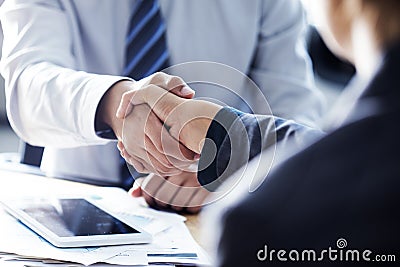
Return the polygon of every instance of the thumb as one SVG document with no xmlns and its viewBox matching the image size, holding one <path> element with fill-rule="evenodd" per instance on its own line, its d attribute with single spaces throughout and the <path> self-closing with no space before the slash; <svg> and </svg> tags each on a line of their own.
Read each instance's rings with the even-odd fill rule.
<svg viewBox="0 0 400 267">
<path fill-rule="evenodd" d="M 128 193 L 129 195 L 135 198 L 143 196 L 142 195 L 142 189 L 139 187 L 134 186 L 134 187 L 131 188 Z"/>
<path fill-rule="evenodd" d="M 135 93 L 132 89 L 132 91 L 125 92 L 122 96 L 120 103 L 117 109 L 116 116 L 119 119 L 123 119 L 130 114 L 133 108 L 133 106 L 131 102 L 132 97 L 136 94 Z"/>
<path fill-rule="evenodd" d="M 195 93 L 195 91 L 191 89 L 188 85 L 178 85 L 174 87 L 168 92 L 170 92 L 176 95 L 187 99 L 191 99 L 194 97 Z"/>
<path fill-rule="evenodd" d="M 148 89 L 142 89 L 135 91 L 131 91 L 124 93 L 121 100 L 116 113 L 116 118 L 123 119 L 131 113 L 135 104 L 141 104 L 147 102 L 141 98 L 145 97 L 150 92 L 145 92 L 141 90 L 150 90 Z M 189 86 L 185 85 L 179 85 L 168 91 L 162 89 L 157 92 L 153 92 L 151 95 L 153 98 L 157 96 L 161 97 L 168 94 L 168 93 L 172 93 L 178 96 L 183 98 L 190 99 L 194 97 L 195 93 Z M 161 89 L 161 87 L 157 87 Z M 148 104 L 151 106 L 149 102 Z"/>
<path fill-rule="evenodd" d="M 168 74 L 162 72 L 158 72 L 145 79 L 148 83 L 148 85 L 151 84 L 158 86 L 178 96 L 189 99 L 193 98 L 195 94 L 195 91 L 191 89 L 181 77 Z"/>
<path fill-rule="evenodd" d="M 150 85 L 140 90 L 135 91 L 131 101 L 132 105 L 147 104 L 157 116 L 161 121 L 165 122 L 172 111 L 178 106 L 188 100 L 177 96 L 167 91 L 160 87 L 154 85 Z"/>
<path fill-rule="evenodd" d="M 141 197 L 142 195 L 142 191 L 141 186 L 143 182 L 143 178 L 136 179 L 132 187 L 128 192 L 129 195 L 133 197 Z"/>
</svg>

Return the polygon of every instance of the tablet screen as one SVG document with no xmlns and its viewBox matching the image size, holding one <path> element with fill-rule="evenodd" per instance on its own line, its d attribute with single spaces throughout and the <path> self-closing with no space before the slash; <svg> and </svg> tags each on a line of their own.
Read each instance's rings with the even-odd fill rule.
<svg viewBox="0 0 400 267">
<path fill-rule="evenodd" d="M 58 199 L 53 201 L 48 200 L 34 201 L 24 206 L 22 210 L 30 216 L 60 237 L 103 235 L 115 234 L 140 233 L 137 230 L 122 222 L 84 199 Z"/>
</svg>

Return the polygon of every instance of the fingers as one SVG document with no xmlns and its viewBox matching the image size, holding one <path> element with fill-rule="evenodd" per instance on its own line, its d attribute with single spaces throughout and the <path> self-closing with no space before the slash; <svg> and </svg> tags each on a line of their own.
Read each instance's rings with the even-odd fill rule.
<svg viewBox="0 0 400 267">
<path fill-rule="evenodd" d="M 179 142 L 169 135 L 158 118 L 154 114 L 147 105 L 137 105 L 133 113 L 125 119 L 122 135 L 122 139 L 117 145 L 122 155 L 127 162 L 134 166 L 137 171 L 143 173 L 156 173 L 162 176 L 168 176 L 180 174 L 183 169 L 187 169 L 194 161 L 194 155 L 187 151 L 182 155 L 180 148 Z M 169 153 L 164 151 L 164 146 L 177 148 L 174 152 L 171 148 Z M 163 130 L 168 135 L 163 135 Z"/>
<path fill-rule="evenodd" d="M 121 153 L 121 156 L 130 164 L 135 168 L 135 170 L 141 173 L 154 173 L 163 176 L 173 175 L 177 175 L 182 172 L 181 168 L 177 168 L 172 165 L 167 160 L 167 163 L 160 161 L 160 158 L 157 158 L 148 152 L 142 149 L 141 157 L 129 154 L 124 147 L 120 149 Z"/>
<path fill-rule="evenodd" d="M 157 117 L 151 114 L 146 123 L 145 131 L 146 135 L 145 142 L 145 149 L 148 153 L 148 157 L 151 163 L 154 167 L 151 172 L 156 173 L 162 176 L 178 175 L 183 170 L 188 168 L 194 161 L 195 155 L 189 150 L 184 147 L 176 140 L 170 136 L 167 130 L 163 126 Z"/>
<path fill-rule="evenodd" d="M 182 172 L 180 168 L 176 168 L 171 165 L 171 167 L 167 167 L 162 165 L 157 159 L 150 154 L 148 154 L 149 160 L 149 162 L 151 162 L 147 168 L 147 170 L 151 173 L 157 174 L 162 176 L 177 175 L 181 173 Z"/>
<path fill-rule="evenodd" d="M 133 156 L 128 153 L 123 144 L 121 141 L 118 141 L 118 142 L 117 146 L 120 152 L 120 154 L 125 160 L 127 162 L 132 165 L 135 169 L 136 170 L 141 173 L 146 173 L 147 170 L 142 161 L 142 160 Z"/>
<path fill-rule="evenodd" d="M 175 167 L 180 167 L 189 166 L 193 161 L 195 157 L 194 153 L 183 146 L 175 139 L 171 136 L 166 128 L 161 123 L 158 118 L 153 117 L 154 122 L 146 123 L 146 135 L 151 141 L 154 145 L 158 152 L 160 152 L 163 156 L 167 156 L 169 161 Z"/>
<path fill-rule="evenodd" d="M 195 173 L 187 172 L 176 176 L 172 176 L 164 178 L 156 175 L 149 175 L 145 180 L 146 182 L 142 184 L 142 194 L 149 205 L 155 208 L 162 209 L 170 209 L 181 212 L 184 211 L 192 213 L 196 213 L 200 211 L 205 200 L 210 193 L 199 184 Z"/>
<path fill-rule="evenodd" d="M 197 213 L 201 210 L 203 206 L 205 201 L 210 194 L 210 192 L 202 187 L 201 185 L 200 187 L 196 187 L 194 188 L 192 196 L 189 201 L 186 205 L 187 207 L 187 211 L 191 213 Z"/>
<path fill-rule="evenodd" d="M 149 176 L 145 177 L 143 181 L 141 186 L 142 190 L 142 194 L 148 205 L 154 208 L 158 207 L 157 203 L 154 197 L 161 186 L 164 182 L 166 180 L 162 177 L 154 174 L 150 174 Z"/>
<path fill-rule="evenodd" d="M 152 170 L 153 173 L 159 173 L 164 174 L 168 173 L 168 175 L 172 175 L 172 173 L 168 172 L 170 169 L 174 169 L 175 167 L 170 161 L 167 157 L 167 156 L 157 149 L 155 143 L 161 142 L 159 141 L 161 140 L 154 138 L 153 137 L 154 142 L 150 139 L 148 135 L 146 135 L 145 138 L 145 147 L 144 152 L 147 153 L 147 158 L 153 167 Z"/>
<path fill-rule="evenodd" d="M 166 91 L 172 93 L 180 97 L 190 99 L 194 97 L 195 93 L 183 80 L 183 79 L 177 76 L 173 76 L 160 72 L 158 72 L 144 79 L 147 82 L 135 82 L 140 86 L 137 89 L 129 91 L 124 94 L 122 98 L 116 114 L 117 118 L 122 119 L 128 115 L 129 115 L 132 110 L 133 106 L 132 98 L 134 97 L 136 92 L 148 88 L 150 84 L 156 86 Z M 140 102 L 140 104 L 144 102 Z"/>
<path fill-rule="evenodd" d="M 139 90 L 134 91 L 130 91 L 123 94 L 121 101 L 116 114 L 117 118 L 122 119 L 129 115 L 132 110 L 134 105 L 148 104 L 157 115 L 164 122 L 168 116 L 173 109 L 180 104 L 185 100 L 177 96 L 169 93 L 160 87 L 153 85 L 148 85 Z"/>
<path fill-rule="evenodd" d="M 186 207 L 186 211 L 190 213 L 198 213 L 202 208 L 207 197 L 209 196 L 210 192 L 204 188 L 200 185 L 197 179 L 197 173 L 186 173 L 185 175 L 186 177 L 180 191 L 175 195 L 172 208 L 179 211 L 180 207 Z"/>
<path fill-rule="evenodd" d="M 169 93 L 160 87 L 153 85 L 148 85 L 142 89 L 134 92 L 132 92 L 132 97 L 130 101 L 133 105 L 147 104 L 160 119 L 165 122 L 172 111 L 178 106 L 184 103 L 186 100 L 175 95 Z"/>
<path fill-rule="evenodd" d="M 195 93 L 195 91 L 190 88 L 181 77 L 169 75 L 165 73 L 161 72 L 159 72 L 150 76 L 150 81 L 149 79 L 148 85 L 152 84 L 160 87 L 176 95 L 181 97 L 190 99 L 194 97 Z"/>
<path fill-rule="evenodd" d="M 160 186 L 155 195 L 153 196 L 158 207 L 165 209 L 171 208 L 176 205 L 174 205 L 174 199 L 176 195 L 180 190 L 181 183 L 183 183 L 182 179 L 179 178 L 179 176 L 171 176 L 169 177 L 165 177 L 163 182 Z M 184 207 L 180 207 L 176 210 L 180 210 Z"/>
<path fill-rule="evenodd" d="M 161 152 L 173 158 L 170 158 L 174 166 L 183 168 L 188 167 L 192 164 L 195 158 L 195 153 L 188 149 L 171 136 L 169 132 L 164 127 L 161 131 L 160 135 L 161 137 Z"/>
<path fill-rule="evenodd" d="M 142 191 L 140 187 L 136 187 L 138 188 L 131 188 L 128 193 L 131 196 L 135 198 L 141 197 L 142 195 Z"/>
<path fill-rule="evenodd" d="M 132 187 L 128 192 L 129 195 L 135 198 L 143 196 L 141 187 L 146 177 L 142 177 L 135 179 L 134 183 Z"/>
</svg>

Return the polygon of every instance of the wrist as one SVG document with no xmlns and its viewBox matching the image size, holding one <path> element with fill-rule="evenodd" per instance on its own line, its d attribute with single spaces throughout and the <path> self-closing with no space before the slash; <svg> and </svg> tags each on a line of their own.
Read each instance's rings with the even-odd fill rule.
<svg viewBox="0 0 400 267">
<path fill-rule="evenodd" d="M 96 118 L 96 128 L 100 127 L 101 128 L 111 128 L 114 132 L 118 139 L 122 136 L 122 131 L 123 119 L 118 119 L 116 116 L 116 112 L 121 100 L 124 93 L 132 89 L 133 85 L 133 81 L 123 80 L 116 83 L 111 87 L 107 91 L 102 98 L 98 106 Z"/>
<path fill-rule="evenodd" d="M 180 137 L 182 141 L 188 148 L 197 153 L 200 154 L 204 145 L 204 141 L 207 135 L 208 130 L 213 120 L 216 115 L 222 108 L 222 106 L 213 103 L 200 100 L 195 100 L 196 104 L 191 106 L 192 110 L 196 115 L 191 114 L 191 118 L 183 127 L 182 132 Z"/>
<path fill-rule="evenodd" d="M 200 119 L 195 122 L 196 126 L 192 128 L 197 129 L 195 134 L 196 138 L 193 139 L 195 139 L 195 143 L 191 146 L 198 149 L 195 152 L 200 155 L 203 148 L 207 134 L 209 128 L 213 120 L 209 118 L 202 118 L 204 119 Z"/>
</svg>

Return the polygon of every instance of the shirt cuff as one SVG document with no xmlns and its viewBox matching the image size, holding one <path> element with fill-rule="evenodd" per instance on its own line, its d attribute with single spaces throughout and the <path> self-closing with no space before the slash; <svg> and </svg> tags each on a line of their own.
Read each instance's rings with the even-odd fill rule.
<svg viewBox="0 0 400 267">
<path fill-rule="evenodd" d="M 105 139 L 113 136 L 110 134 L 111 128 L 109 132 L 108 129 L 102 129 L 103 135 L 96 132 L 95 125 L 95 121 L 97 109 L 100 102 L 105 93 L 115 84 L 120 81 L 125 80 L 129 80 L 129 78 L 120 76 L 102 75 L 94 75 L 95 77 L 87 82 L 86 87 L 91 89 L 86 92 L 81 99 L 81 106 L 83 107 L 79 121 L 78 126 L 81 131 L 83 137 L 88 144 L 97 144 L 106 143 L 110 140 Z M 107 132 L 109 134 L 104 134 Z"/>
</svg>

